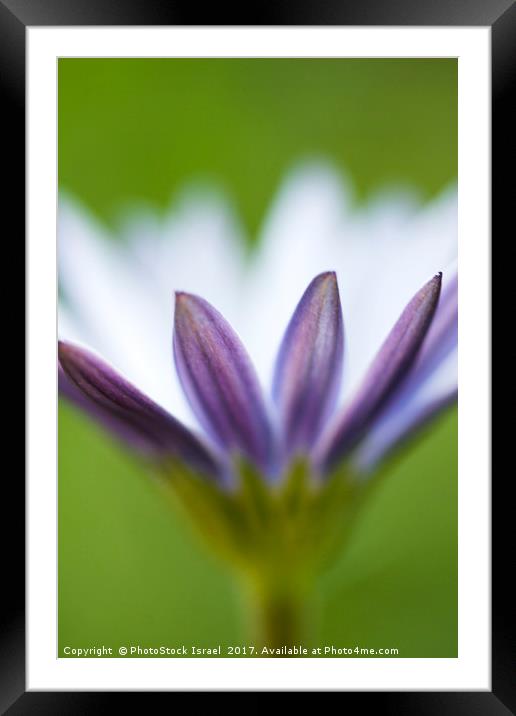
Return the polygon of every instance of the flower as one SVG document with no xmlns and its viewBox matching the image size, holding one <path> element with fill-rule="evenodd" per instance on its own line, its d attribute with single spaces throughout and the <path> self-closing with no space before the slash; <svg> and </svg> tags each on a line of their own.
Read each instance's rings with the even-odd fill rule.
<svg viewBox="0 0 516 716">
<path fill-rule="evenodd" d="M 71 343 L 59 342 L 59 364 L 64 391 L 70 398 L 78 389 L 81 407 L 92 401 L 91 409 L 104 423 L 129 440 L 150 449 L 159 457 L 170 455 L 182 459 L 191 467 L 216 477 L 231 469 L 232 456 L 244 456 L 265 475 L 280 475 L 295 455 L 311 455 L 314 470 L 326 474 L 348 454 L 367 432 L 388 399 L 406 379 L 431 325 L 439 301 L 442 273 L 437 274 L 421 288 L 408 304 L 384 342 L 353 399 L 324 430 L 334 405 L 341 376 L 343 349 L 343 322 L 335 272 L 326 272 L 313 279 L 300 301 L 288 326 L 279 351 L 275 372 L 273 392 L 279 419 L 276 442 L 256 372 L 240 339 L 218 311 L 202 298 L 181 291 L 176 294 L 175 321 L 173 344 L 176 366 L 183 389 L 199 421 L 224 455 L 226 465 L 217 465 L 216 455 L 182 424 L 95 355 Z"/>
<path fill-rule="evenodd" d="M 254 264 L 246 266 L 238 227 L 222 199 L 187 197 L 160 229 L 148 215 L 131 221 L 125 244 L 104 241 L 97 226 L 70 202 L 63 202 L 59 225 L 60 275 L 63 299 L 60 303 L 59 391 L 133 448 L 158 462 L 173 457 L 203 475 L 230 482 L 235 456 L 246 458 L 269 482 L 277 481 L 300 455 L 309 460 L 313 474 L 322 478 L 347 461 L 357 474 L 368 474 L 397 446 L 456 397 L 457 292 L 454 194 L 445 195 L 423 210 L 405 197 L 387 197 L 353 214 L 344 189 L 329 168 L 309 167 L 289 177 L 265 226 L 264 237 Z M 201 437 L 190 425 L 172 379 L 170 360 L 170 295 L 174 284 L 181 289 L 190 285 L 211 296 L 234 318 L 258 362 L 258 372 L 234 328 L 212 304 L 194 293 L 178 290 L 175 300 L 173 350 L 179 381 L 190 407 L 206 434 Z M 326 269 L 309 283 L 288 324 L 284 317 L 299 282 L 324 261 Z M 271 360 L 279 324 L 287 327 L 275 361 Z M 274 364 L 271 397 L 263 389 L 264 375 Z M 342 267 L 343 311 L 335 271 Z M 121 367 L 120 372 L 93 351 L 92 347 Z M 238 321 L 239 307 L 248 314 Z"/>
<path fill-rule="evenodd" d="M 388 195 L 352 211 L 348 192 L 329 168 L 311 166 L 293 173 L 286 181 L 267 220 L 254 258 L 245 255 L 241 232 L 225 200 L 213 195 L 187 195 L 161 223 L 154 215 L 144 214 L 131 218 L 120 241 L 107 241 L 90 217 L 68 200 L 60 203 L 59 238 L 60 285 L 58 371 L 60 393 L 147 460 L 163 486 L 176 497 L 209 547 L 225 559 L 244 582 L 256 614 L 257 643 L 281 649 L 307 641 L 315 605 L 310 602 L 316 577 L 347 538 L 379 468 L 393 450 L 455 398 L 457 340 L 456 205 L 454 192 L 448 192 L 424 208 L 406 195 Z M 192 425 L 192 413 L 203 432 Z"/>
</svg>

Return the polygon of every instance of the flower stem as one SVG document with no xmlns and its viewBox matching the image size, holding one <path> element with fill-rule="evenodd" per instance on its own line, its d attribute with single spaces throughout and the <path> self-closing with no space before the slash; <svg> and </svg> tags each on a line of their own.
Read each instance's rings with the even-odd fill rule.
<svg viewBox="0 0 516 716">
<path fill-rule="evenodd" d="M 252 598 L 253 610 L 253 622 L 252 626 L 255 636 L 255 642 L 258 647 L 267 647 L 271 649 L 277 649 L 282 647 L 309 646 L 309 641 L 313 633 L 313 624 L 315 616 L 315 601 L 307 588 L 301 588 L 295 583 L 270 586 L 270 583 L 263 583 L 253 590 Z"/>
</svg>

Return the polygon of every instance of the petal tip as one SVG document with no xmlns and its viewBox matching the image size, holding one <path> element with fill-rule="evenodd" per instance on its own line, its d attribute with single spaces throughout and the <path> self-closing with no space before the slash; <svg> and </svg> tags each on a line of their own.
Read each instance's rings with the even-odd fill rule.
<svg viewBox="0 0 516 716">
<path fill-rule="evenodd" d="M 195 322 L 199 320 L 203 313 L 204 303 L 202 299 L 195 295 L 184 291 L 175 291 L 174 323 L 176 330 L 179 324 L 188 323 L 192 327 Z"/>
<path fill-rule="evenodd" d="M 185 312 L 189 309 L 196 309 L 203 308 L 206 303 L 203 299 L 198 296 L 194 294 L 183 291 L 175 291 L 175 306 L 177 312 Z"/>
<path fill-rule="evenodd" d="M 73 344 L 67 342 L 62 340 L 58 340 L 58 359 L 60 364 L 66 363 L 67 359 L 73 358 L 73 357 L 76 352 L 74 348 Z"/>
<path fill-rule="evenodd" d="M 322 284 L 329 284 L 336 287 L 337 285 L 337 279 L 336 272 L 332 270 L 333 271 L 326 271 L 319 274 L 313 279 L 313 284 L 321 283 Z"/>
<path fill-rule="evenodd" d="M 414 298 L 417 302 L 417 299 L 424 302 L 437 303 L 440 294 L 442 283 L 442 272 L 440 271 L 433 276 L 420 290 Z"/>
<path fill-rule="evenodd" d="M 438 273 L 434 275 L 432 279 L 429 281 L 427 285 L 430 290 L 431 296 L 435 301 L 436 304 L 439 298 L 442 286 L 442 278 L 443 274 L 440 270 Z"/>
<path fill-rule="evenodd" d="M 319 274 L 311 281 L 306 291 L 307 295 L 314 294 L 318 294 L 322 299 L 327 298 L 332 301 L 340 301 L 338 282 L 336 272 L 332 270 L 333 271 L 326 271 Z"/>
<path fill-rule="evenodd" d="M 432 284 L 437 287 L 441 287 L 440 286 L 442 282 L 442 278 L 443 274 L 441 270 L 439 272 L 435 274 L 429 283 Z"/>
<path fill-rule="evenodd" d="M 183 291 L 175 291 L 174 294 L 176 308 L 182 305 L 187 301 L 190 295 L 187 293 Z"/>
</svg>

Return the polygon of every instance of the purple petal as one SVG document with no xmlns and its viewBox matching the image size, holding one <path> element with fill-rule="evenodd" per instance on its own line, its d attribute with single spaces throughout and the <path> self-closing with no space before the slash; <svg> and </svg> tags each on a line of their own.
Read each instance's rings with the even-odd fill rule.
<svg viewBox="0 0 516 716">
<path fill-rule="evenodd" d="M 324 434 L 315 452 L 315 462 L 323 472 L 331 470 L 362 438 L 384 405 L 406 376 L 409 369 L 414 360 L 432 321 L 439 298 L 442 274 L 437 274 L 411 299 L 380 349 L 354 398 Z"/>
<path fill-rule="evenodd" d="M 131 428 L 129 424 L 116 417 L 91 399 L 72 381 L 58 362 L 58 385 L 59 395 L 87 414 L 96 422 L 100 424 L 120 441 L 144 457 L 153 458 L 156 454 L 156 446 L 148 440 L 145 436 Z"/>
<path fill-rule="evenodd" d="M 63 395 L 88 413 L 119 438 L 138 451 L 156 459 L 165 459 L 169 457 L 178 457 L 194 469 L 213 476 L 219 476 L 221 471 L 215 460 L 206 447 L 187 428 L 139 391 L 99 358 L 85 350 L 69 343 L 59 342 L 59 388 Z"/>
<path fill-rule="evenodd" d="M 438 305 L 433 320 L 419 352 L 406 379 L 380 412 L 370 429 L 358 456 L 358 462 L 368 470 L 415 432 L 456 399 L 457 391 L 456 361 L 451 354 L 457 349 L 457 321 L 458 317 L 457 302 L 457 276 L 456 271 L 449 280 L 444 281 Z"/>
<path fill-rule="evenodd" d="M 268 473 L 272 468 L 272 440 L 271 431 L 261 390 L 256 375 L 249 358 L 238 337 L 219 312 L 202 298 L 178 291 L 176 299 L 174 337 L 173 341 L 174 355 L 179 377 L 186 395 L 196 415 L 205 428 L 226 450 L 244 455 Z"/>
<path fill-rule="evenodd" d="M 360 447 L 357 456 L 353 458 L 357 468 L 362 472 L 369 472 L 377 466 L 379 462 L 395 452 L 433 420 L 444 410 L 455 402 L 457 398 L 457 387 L 452 387 L 429 400 L 411 406 L 409 415 L 397 420 L 382 421 L 381 425 L 374 432 Z"/>
<path fill-rule="evenodd" d="M 450 279 L 444 282 L 435 315 L 418 355 L 411 370 L 410 375 L 403 387 L 403 391 L 413 391 L 417 385 L 422 384 L 437 368 L 457 346 L 458 338 L 458 288 L 457 273 L 455 272 Z"/>
<path fill-rule="evenodd" d="M 276 364 L 273 385 L 273 398 L 278 406 L 283 429 L 283 447 L 286 457 L 309 449 L 319 435 L 324 423 L 334 408 L 342 377 L 343 340 L 343 324 L 337 280 L 334 272 L 325 272 L 314 278 L 303 295 L 288 326 L 280 348 Z"/>
</svg>

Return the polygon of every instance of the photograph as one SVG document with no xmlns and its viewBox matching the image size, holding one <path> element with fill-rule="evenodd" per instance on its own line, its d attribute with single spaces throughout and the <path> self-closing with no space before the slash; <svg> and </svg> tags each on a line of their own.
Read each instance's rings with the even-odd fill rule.
<svg viewBox="0 0 516 716">
<path fill-rule="evenodd" d="M 58 483 L 57 568 L 58 658 L 458 658 L 458 650 L 458 414 L 458 58 L 62 57 L 57 60 Z"/>
</svg>

